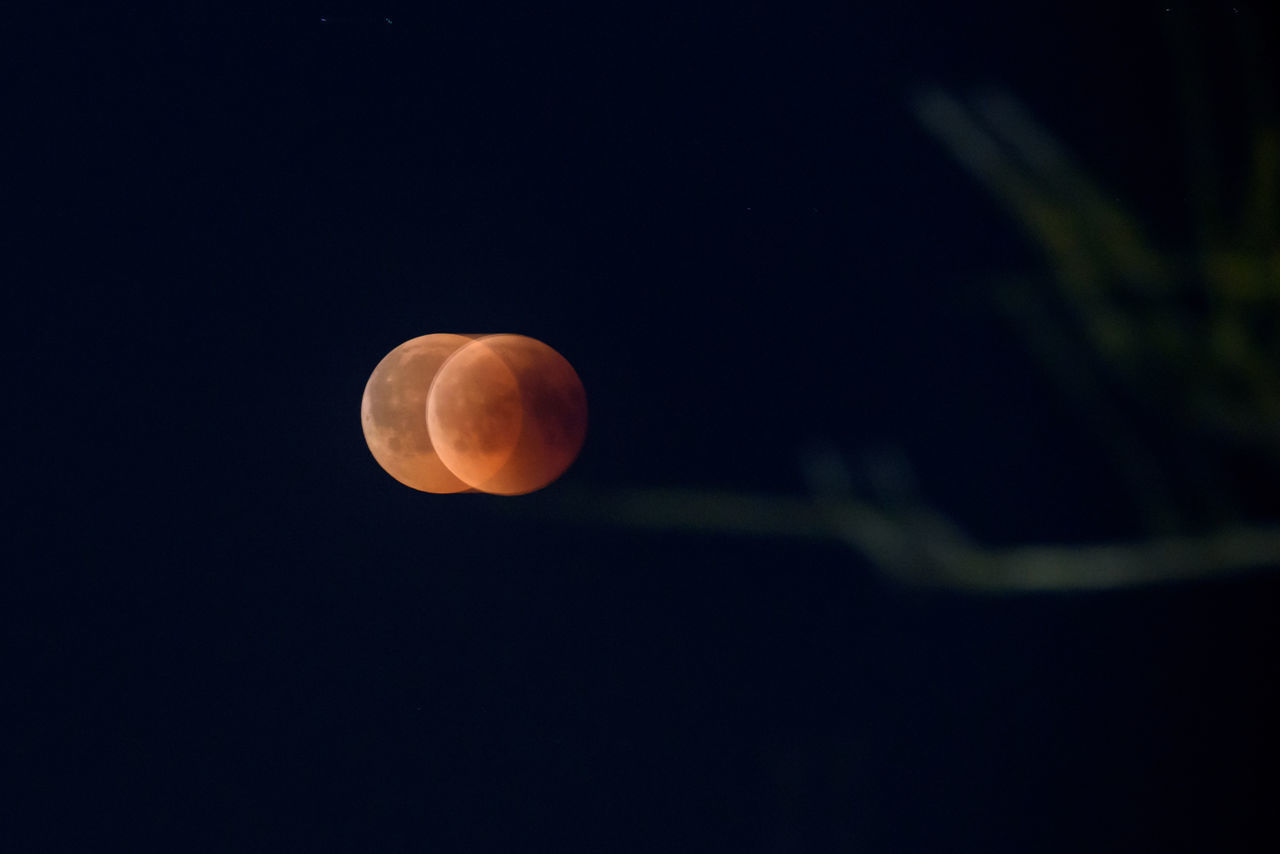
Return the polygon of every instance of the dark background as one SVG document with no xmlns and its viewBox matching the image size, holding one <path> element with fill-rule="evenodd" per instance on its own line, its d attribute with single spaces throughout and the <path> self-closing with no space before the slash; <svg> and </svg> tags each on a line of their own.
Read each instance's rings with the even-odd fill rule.
<svg viewBox="0 0 1280 854">
<path fill-rule="evenodd" d="M 1168 16 L 1195 22 L 1232 81 L 1230 29 L 1242 13 L 1264 34 L 1275 24 L 1248 6 L 1168 4 L 620 4 L 491 6 L 461 2 L 357 9 L 303 4 L 288 12 L 188 3 L 158 14 L 77 7 L 32 34 L 42 45 L 20 63 L 13 135 L 28 143 L 13 170 L 25 190 L 11 304 L 11 526 L 10 707 L 20 719 L 6 746 L 22 796 L 9 804 L 20 850 L 582 850 L 891 851 L 1270 850 L 1275 843 L 1276 576 L 1095 594 L 990 596 L 904 589 L 842 546 L 600 528 L 505 515 L 492 496 L 428 496 L 401 487 L 374 464 L 359 431 L 359 397 L 372 366 L 400 341 L 432 331 L 516 331 L 548 341 L 578 368 L 593 418 L 582 457 L 557 485 L 519 500 L 535 509 L 560 487 L 683 486 L 800 494 L 803 448 L 901 449 L 927 497 L 985 542 L 1087 542 L 1136 534 L 1136 520 L 1099 450 L 989 303 L 986 277 L 1043 263 L 1017 226 L 913 119 L 908 100 L 921 86 L 1010 90 L 1171 245 L 1188 240 L 1185 165 L 1179 141 Z"/>
</svg>

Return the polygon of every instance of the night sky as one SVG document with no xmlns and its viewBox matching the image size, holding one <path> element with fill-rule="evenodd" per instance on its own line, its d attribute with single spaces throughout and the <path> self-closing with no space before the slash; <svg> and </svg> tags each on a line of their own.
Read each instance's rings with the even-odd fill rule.
<svg viewBox="0 0 1280 854">
<path fill-rule="evenodd" d="M 299 3 L 287 13 L 189 2 L 156 15 L 81 7 L 38 35 L 51 44 L 20 63 L 23 215 L 6 313 L 12 337 L 6 641 L 14 658 L 5 705 L 20 719 L 6 740 L 17 851 L 104 850 L 953 852 L 1274 850 L 1278 577 L 1273 573 L 1101 593 L 989 595 L 903 587 L 843 544 L 582 523 L 542 511 L 568 490 L 676 487 L 804 496 L 806 448 L 908 459 L 920 493 L 984 543 L 1082 543 L 1137 536 L 1140 522 L 1101 450 L 990 301 L 992 278 L 1044 265 L 1022 229 L 912 116 L 911 97 L 922 89 L 1011 92 L 1113 193 L 1147 218 L 1164 247 L 1188 241 L 1186 180 L 1168 35 L 1173 15 L 1205 31 L 1215 82 L 1235 80 L 1228 32 L 1242 14 L 1271 45 L 1274 21 L 1240 6 L 972 3 L 507 4 L 447 2 L 357 9 Z M 527 497 L 431 496 L 400 486 L 374 463 L 359 429 L 360 394 L 372 367 L 401 341 L 430 332 L 516 332 L 547 341 L 575 365 L 592 414 L 583 454 L 558 483 Z"/>
</svg>

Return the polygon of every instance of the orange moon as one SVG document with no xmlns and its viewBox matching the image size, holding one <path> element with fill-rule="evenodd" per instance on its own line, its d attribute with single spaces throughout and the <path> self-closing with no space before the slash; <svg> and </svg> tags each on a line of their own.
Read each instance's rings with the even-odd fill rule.
<svg viewBox="0 0 1280 854">
<path fill-rule="evenodd" d="M 455 350 L 438 370 L 426 399 L 426 426 L 439 459 L 457 478 L 481 491 L 504 495 L 518 495 L 541 489 L 559 477 L 576 459 L 585 438 L 587 419 L 586 395 L 580 379 L 568 361 L 548 345 L 527 336 L 506 334 L 481 337 Z"/>
<path fill-rule="evenodd" d="M 364 436 L 370 451 L 380 466 L 398 481 L 417 490 L 433 493 L 453 493 L 469 490 L 469 485 L 453 474 L 441 461 L 433 446 L 424 418 L 425 406 L 432 381 L 449 356 L 473 340 L 468 336 L 438 333 L 421 336 L 402 343 L 380 361 L 367 381 L 362 398 L 361 417 Z"/>
</svg>

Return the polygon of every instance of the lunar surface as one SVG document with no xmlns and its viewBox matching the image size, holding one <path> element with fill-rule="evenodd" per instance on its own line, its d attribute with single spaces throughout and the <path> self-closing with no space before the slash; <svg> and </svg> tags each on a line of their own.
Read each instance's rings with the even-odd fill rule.
<svg viewBox="0 0 1280 854">
<path fill-rule="evenodd" d="M 437 371 L 426 400 L 425 421 L 436 453 L 445 467 L 461 481 L 485 492 L 512 496 L 538 490 L 559 477 L 577 457 L 585 438 L 587 415 L 585 391 L 577 374 L 565 358 L 544 343 L 525 336 L 504 334 L 481 337 L 455 350 Z"/>
<path fill-rule="evenodd" d="M 473 340 L 467 336 L 438 333 L 414 338 L 396 347 L 378 363 L 366 384 L 361 404 L 361 418 L 365 441 L 378 464 L 398 481 L 417 490 L 433 493 L 453 493 L 469 490 L 469 484 L 461 480 L 442 463 L 432 444 L 425 420 L 425 407 L 432 380 L 450 355 Z"/>
</svg>

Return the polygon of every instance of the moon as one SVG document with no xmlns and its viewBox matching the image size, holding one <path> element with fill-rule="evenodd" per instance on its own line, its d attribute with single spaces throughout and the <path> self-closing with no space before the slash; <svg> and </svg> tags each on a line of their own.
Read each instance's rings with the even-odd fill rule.
<svg viewBox="0 0 1280 854">
<path fill-rule="evenodd" d="M 419 491 L 434 493 L 455 493 L 469 490 L 470 486 L 451 472 L 441 461 L 433 446 L 424 416 L 428 393 L 434 377 L 450 355 L 471 342 L 472 338 L 461 335 L 437 333 L 417 337 L 400 344 L 380 361 L 367 381 L 362 398 L 361 417 L 364 436 L 370 451 L 380 466 L 396 480 Z"/>
<path fill-rule="evenodd" d="M 559 477 L 575 461 L 585 438 L 587 419 L 586 395 L 577 373 L 563 356 L 541 341 L 521 335 L 505 334 L 480 337 L 455 350 L 438 370 L 426 399 L 426 425 L 440 462 L 460 480 L 480 491 L 503 495 L 518 495 L 541 489 Z"/>
</svg>

